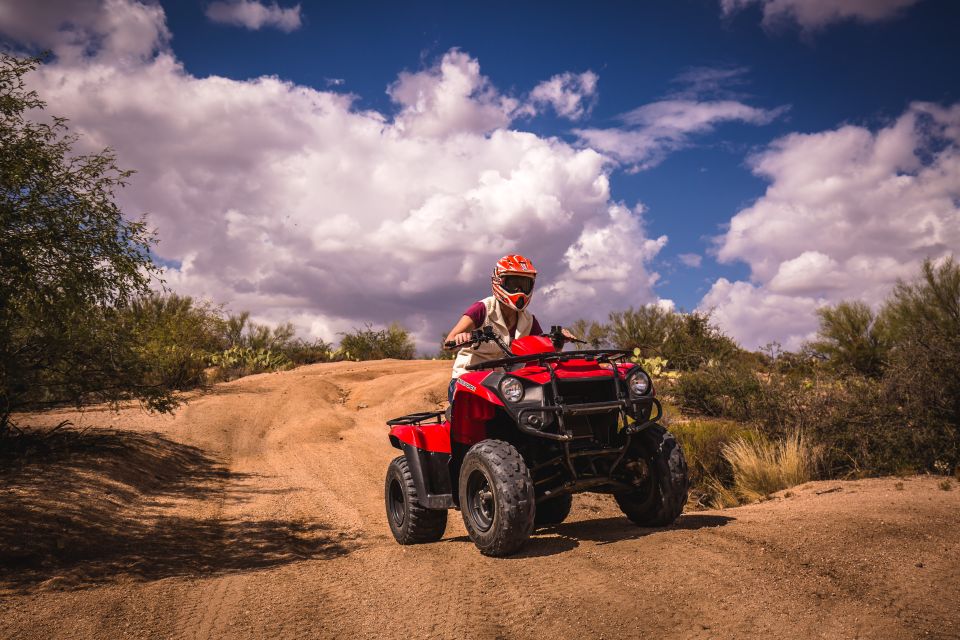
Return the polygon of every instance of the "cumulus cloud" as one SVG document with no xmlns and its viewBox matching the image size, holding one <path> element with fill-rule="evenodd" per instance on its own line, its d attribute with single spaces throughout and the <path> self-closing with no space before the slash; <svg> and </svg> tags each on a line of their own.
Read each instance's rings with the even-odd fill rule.
<svg viewBox="0 0 960 640">
<path fill-rule="evenodd" d="M 886 20 L 897 17 L 907 8 L 919 2 L 919 0 L 720 0 L 723 15 L 728 16 L 748 6 L 757 5 L 762 7 L 764 26 L 770 27 L 793 21 L 804 30 L 815 30 L 820 29 L 832 23 L 850 20 L 868 23 Z"/>
<path fill-rule="evenodd" d="M 479 62 L 464 52 L 454 49 L 445 54 L 437 65 L 417 72 L 401 72 L 398 80 L 389 87 L 388 94 L 402 108 L 394 123 L 397 129 L 408 135 L 443 136 L 458 132 L 483 134 L 509 126 L 519 105 L 519 100 L 501 94 L 480 71 Z"/>
<path fill-rule="evenodd" d="M 729 100 L 703 101 L 688 99 L 668 99 L 644 105 L 620 116 L 624 126 L 604 129 L 579 129 L 575 131 L 582 143 L 606 153 L 620 162 L 634 165 L 635 169 L 646 169 L 659 164 L 668 153 L 689 146 L 692 135 L 710 133 L 720 122 L 740 122 L 757 125 L 767 124 L 784 112 L 784 108 L 764 109 L 750 106 L 738 101 Z"/>
<path fill-rule="evenodd" d="M 209 4 L 205 12 L 206 17 L 216 23 L 242 27 L 252 30 L 258 30 L 265 27 L 272 27 L 288 33 L 298 29 L 302 26 L 301 5 L 297 5 L 287 8 L 280 7 L 276 2 L 267 5 L 257 0 L 218 0 Z"/>
<path fill-rule="evenodd" d="M 170 36 L 160 4 L 133 2 L 122 0 L 50 0 L 43 2 L 20 1 L 0 2 L 0 34 L 23 47 L 35 50 L 48 50 L 54 53 L 62 66 L 75 63 L 94 64 L 138 64 L 153 56 L 158 49 L 167 46 Z"/>
<path fill-rule="evenodd" d="M 534 112 L 547 106 L 551 107 L 559 116 L 571 120 L 578 120 L 589 114 L 596 102 L 598 77 L 592 70 L 579 74 L 569 72 L 556 75 L 547 80 L 540 83 L 530 92 L 529 99 L 530 111 Z"/>
<path fill-rule="evenodd" d="M 726 233 L 717 239 L 716 256 L 722 262 L 745 261 L 751 268 L 751 283 L 718 281 L 700 304 L 703 308 L 715 307 L 722 326 L 751 347 L 775 339 L 793 347 L 817 328 L 813 310 L 819 305 L 852 298 L 879 305 L 897 279 L 915 277 L 924 258 L 940 258 L 960 248 L 960 103 L 948 107 L 927 103 L 913 103 L 897 120 L 875 131 L 853 124 L 820 133 L 790 135 L 778 140 L 750 161 L 754 172 L 770 182 L 765 195 L 733 217 Z M 788 323 L 777 309 L 790 309 L 796 315 Z"/>
<path fill-rule="evenodd" d="M 425 69 L 402 72 L 388 90 L 397 110 L 387 113 L 357 109 L 354 96 L 301 86 L 271 76 L 242 81 L 213 76 L 197 77 L 186 71 L 169 48 L 163 12 L 157 7 L 116 0 L 87 7 L 94 13 L 76 24 L 104 24 L 103 11 L 121 4 L 134 14 L 149 9 L 152 51 L 133 63 L 117 64 L 101 55 L 101 44 L 126 37 L 113 31 L 86 43 L 85 55 L 68 63 L 59 58 L 35 72 L 29 81 L 49 103 L 49 112 L 67 116 L 87 147 L 115 147 L 122 165 L 139 171 L 118 198 L 130 216 L 146 211 L 159 234 L 159 256 L 178 266 L 165 276 L 173 290 L 228 303 L 232 309 L 251 309 L 260 321 L 293 320 L 301 330 L 330 339 L 351 327 L 399 321 L 416 331 L 421 347 L 430 349 L 470 302 L 489 294 L 489 273 L 497 256 L 517 252 L 530 256 L 541 272 L 534 308 L 545 324 L 595 315 L 609 308 L 656 301 L 648 265 L 667 238 L 648 239 L 642 223 L 642 209 L 628 207 L 611 199 L 607 159 L 596 151 L 509 128 L 518 105 L 481 74 L 478 60 L 453 49 Z"/>
</svg>

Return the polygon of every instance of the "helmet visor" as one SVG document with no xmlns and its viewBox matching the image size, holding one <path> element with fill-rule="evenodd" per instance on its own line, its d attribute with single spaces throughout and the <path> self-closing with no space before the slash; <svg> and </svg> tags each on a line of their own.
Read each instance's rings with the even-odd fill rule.
<svg viewBox="0 0 960 640">
<path fill-rule="evenodd" d="M 534 285 L 534 279 L 528 276 L 514 275 L 506 275 L 501 278 L 502 284 L 502 288 L 509 293 L 523 293 L 528 295 L 532 292 Z"/>
</svg>

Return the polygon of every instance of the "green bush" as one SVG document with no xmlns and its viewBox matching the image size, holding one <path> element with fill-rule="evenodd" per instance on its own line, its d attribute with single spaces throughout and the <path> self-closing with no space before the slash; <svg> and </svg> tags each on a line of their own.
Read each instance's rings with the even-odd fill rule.
<svg viewBox="0 0 960 640">
<path fill-rule="evenodd" d="M 604 334 L 615 347 L 623 349 L 639 349 L 643 358 L 661 357 L 670 362 L 672 368 L 682 371 L 691 371 L 712 363 L 727 362 L 742 353 L 736 343 L 710 322 L 710 316 L 701 312 L 683 313 L 665 309 L 654 304 L 610 314 L 610 323 Z"/>
<path fill-rule="evenodd" d="M 920 469 L 948 473 L 960 467 L 960 265 L 951 256 L 938 266 L 927 260 L 923 266 L 920 278 L 912 283 L 899 283 L 882 312 L 889 333 L 891 346 L 888 366 L 883 379 L 885 396 L 899 408 L 912 434 L 916 460 Z"/>
<path fill-rule="evenodd" d="M 290 360 L 280 352 L 262 348 L 254 349 L 249 347 L 233 346 L 220 353 L 212 355 L 210 359 L 212 364 L 220 369 L 219 375 L 221 379 L 231 379 L 271 371 L 275 371 L 287 369 L 293 366 Z"/>
<path fill-rule="evenodd" d="M 608 346 L 610 334 L 610 327 L 598 322 L 581 319 L 572 323 L 568 328 L 569 331 L 579 338 L 587 342 L 590 348 L 599 349 Z"/>
<path fill-rule="evenodd" d="M 674 327 L 660 348 L 660 355 L 665 358 L 677 369 L 683 371 L 690 371 L 712 363 L 721 363 L 728 362 L 740 353 L 740 349 L 733 340 L 725 335 L 710 322 L 710 315 L 698 312 L 686 314 L 674 314 Z"/>
<path fill-rule="evenodd" d="M 341 341 L 340 352 L 349 359 L 362 360 L 369 360 L 390 358 L 401 359 L 412 359 L 415 354 L 415 346 L 408 332 L 397 323 L 393 323 L 385 329 L 375 331 L 370 324 L 364 330 L 356 329 L 351 333 L 344 333 Z"/>
<path fill-rule="evenodd" d="M 869 306 L 861 302 L 842 302 L 832 307 L 824 307 L 817 311 L 820 321 L 818 337 L 810 346 L 813 351 L 826 359 L 829 365 L 840 371 L 852 371 L 866 376 L 879 377 L 882 373 L 887 355 L 888 345 L 880 322 Z"/>
<path fill-rule="evenodd" d="M 204 382 L 204 371 L 209 364 L 211 354 L 222 348 L 223 323 L 218 310 L 205 303 L 196 303 L 192 298 L 170 294 L 151 293 L 135 300 L 125 307 L 120 316 L 120 321 L 128 326 L 137 349 L 147 365 L 145 380 L 148 384 L 160 385 L 179 390 L 194 388 Z"/>
<path fill-rule="evenodd" d="M 651 303 L 636 309 L 631 308 L 620 312 L 614 312 L 609 315 L 609 340 L 614 347 L 627 350 L 640 349 L 643 357 L 663 356 L 662 346 L 676 327 L 676 313 Z"/>
<path fill-rule="evenodd" d="M 755 419 L 758 408 L 758 399 L 763 389 L 760 379 L 754 370 L 739 363 L 717 364 L 695 371 L 683 373 L 674 383 L 672 393 L 677 403 L 683 411 L 690 414 L 744 421 L 749 421 Z"/>
</svg>

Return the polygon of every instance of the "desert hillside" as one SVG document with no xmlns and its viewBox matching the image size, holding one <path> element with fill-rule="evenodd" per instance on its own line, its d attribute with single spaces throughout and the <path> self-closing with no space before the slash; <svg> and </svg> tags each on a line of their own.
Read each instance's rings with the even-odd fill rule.
<svg viewBox="0 0 960 640">
<path fill-rule="evenodd" d="M 807 483 L 750 507 L 687 513 L 671 528 L 658 530 L 633 527 L 606 496 L 577 496 L 568 522 L 537 531 L 522 554 L 506 559 L 483 558 L 466 536 L 458 513 L 452 513 L 442 542 L 401 548 L 391 537 L 381 504 L 384 471 L 396 451 L 387 443 L 385 419 L 433 407 L 444 398 L 450 364 L 426 360 L 322 364 L 241 379 L 196 396 L 173 416 L 150 416 L 133 407 L 120 411 L 53 412 L 39 418 L 51 426 L 69 417 L 78 427 L 62 435 L 54 454 L 25 456 L 26 462 L 0 469 L 0 638 L 617 638 L 624 637 L 955 638 L 960 630 L 960 490 L 943 490 L 937 478 L 917 477 Z"/>
</svg>

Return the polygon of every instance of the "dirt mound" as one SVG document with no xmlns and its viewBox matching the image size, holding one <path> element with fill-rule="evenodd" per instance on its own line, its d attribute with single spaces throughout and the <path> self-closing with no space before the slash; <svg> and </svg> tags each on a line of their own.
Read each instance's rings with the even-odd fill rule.
<svg viewBox="0 0 960 640">
<path fill-rule="evenodd" d="M 67 417 L 90 430 L 65 433 L 51 450 L 0 464 L 0 638 L 202 638 L 375 637 L 382 638 L 751 637 L 960 637 L 960 490 L 942 491 L 936 478 L 918 478 L 809 483 L 751 507 L 686 514 L 668 530 L 636 528 L 605 496 L 577 495 L 569 521 L 537 531 L 521 555 L 501 560 L 481 557 L 469 540 L 455 511 L 443 541 L 403 548 L 392 540 L 382 509 L 382 482 L 387 463 L 397 453 L 387 444 L 385 419 L 433 407 L 444 398 L 450 363 L 381 361 L 317 365 L 225 383 L 195 398 L 174 416 L 148 416 L 137 411 L 45 414 L 38 419 L 53 425 Z"/>
</svg>

